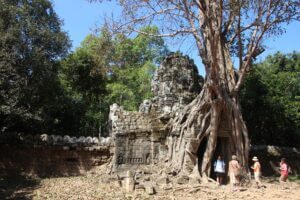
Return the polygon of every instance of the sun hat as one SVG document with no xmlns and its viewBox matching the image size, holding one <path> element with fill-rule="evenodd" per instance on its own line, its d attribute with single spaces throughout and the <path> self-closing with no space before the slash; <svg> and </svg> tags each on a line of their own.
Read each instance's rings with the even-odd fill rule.
<svg viewBox="0 0 300 200">
<path fill-rule="evenodd" d="M 232 160 L 237 160 L 237 156 L 236 155 L 232 155 Z"/>
<path fill-rule="evenodd" d="M 252 159 L 254 161 L 258 161 L 258 159 L 255 155 Z"/>
</svg>

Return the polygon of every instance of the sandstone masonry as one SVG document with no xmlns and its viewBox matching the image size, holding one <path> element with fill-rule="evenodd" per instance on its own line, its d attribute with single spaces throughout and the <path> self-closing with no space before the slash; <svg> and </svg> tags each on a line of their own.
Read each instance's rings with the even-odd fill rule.
<svg viewBox="0 0 300 200">
<path fill-rule="evenodd" d="M 138 112 L 132 112 L 124 110 L 121 105 L 113 104 L 110 108 L 109 120 L 111 125 L 111 131 L 110 135 L 114 143 L 115 148 L 113 162 L 113 171 L 118 172 L 136 168 L 140 165 L 155 164 L 160 160 L 165 158 L 167 154 L 166 139 L 168 132 L 168 123 L 182 108 L 193 100 L 200 91 L 203 80 L 198 74 L 197 68 L 189 58 L 176 54 L 171 54 L 165 58 L 160 66 L 155 73 L 152 81 L 151 88 L 154 97 L 149 100 L 144 100 L 140 107 Z"/>
</svg>

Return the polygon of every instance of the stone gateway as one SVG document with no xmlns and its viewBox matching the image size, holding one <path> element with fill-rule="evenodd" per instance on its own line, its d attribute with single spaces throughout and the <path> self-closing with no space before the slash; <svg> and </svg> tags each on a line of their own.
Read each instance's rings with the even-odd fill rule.
<svg viewBox="0 0 300 200">
<path fill-rule="evenodd" d="M 198 95 L 201 90 L 201 86 L 203 83 L 203 78 L 198 75 L 198 71 L 192 60 L 188 58 L 174 53 L 166 57 L 160 66 L 156 71 L 152 80 L 151 89 L 154 97 L 149 100 L 144 100 L 141 105 L 138 112 L 132 112 L 124 110 L 121 105 L 113 104 L 110 108 L 109 120 L 111 127 L 110 135 L 113 139 L 115 147 L 113 162 L 113 171 L 118 172 L 136 168 L 140 165 L 155 164 L 160 160 L 166 158 L 168 154 L 167 143 L 168 128 L 174 117 L 188 104 Z"/>
</svg>

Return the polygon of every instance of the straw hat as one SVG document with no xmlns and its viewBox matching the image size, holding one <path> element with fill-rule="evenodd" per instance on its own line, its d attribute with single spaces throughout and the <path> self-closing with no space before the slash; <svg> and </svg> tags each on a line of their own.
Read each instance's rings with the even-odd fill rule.
<svg viewBox="0 0 300 200">
<path fill-rule="evenodd" d="M 254 161 L 258 161 L 258 159 L 255 155 L 252 159 Z"/>
</svg>

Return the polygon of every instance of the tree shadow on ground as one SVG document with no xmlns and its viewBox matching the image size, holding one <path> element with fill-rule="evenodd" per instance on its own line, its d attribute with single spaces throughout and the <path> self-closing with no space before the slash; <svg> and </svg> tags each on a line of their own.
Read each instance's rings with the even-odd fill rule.
<svg viewBox="0 0 300 200">
<path fill-rule="evenodd" d="M 0 177 L 0 199 L 3 200 L 10 199 L 19 200 L 23 200 L 32 199 L 33 191 L 36 187 L 37 188 L 40 182 L 38 179 L 32 178 L 25 176 L 19 175 L 15 175 L 13 176 L 8 176 Z"/>
</svg>

